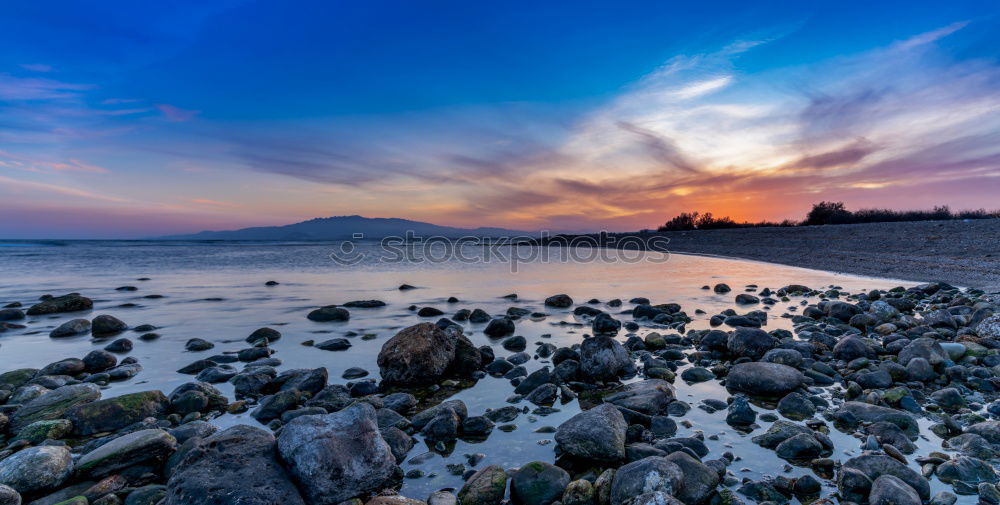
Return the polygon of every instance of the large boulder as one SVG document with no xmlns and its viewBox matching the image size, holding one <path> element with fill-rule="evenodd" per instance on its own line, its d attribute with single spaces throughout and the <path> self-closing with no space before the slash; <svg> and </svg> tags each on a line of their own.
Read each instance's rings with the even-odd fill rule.
<svg viewBox="0 0 1000 505">
<path fill-rule="evenodd" d="M 86 436 L 102 432 L 112 432 L 141 421 L 148 417 L 162 418 L 168 413 L 169 403 L 165 395 L 157 390 L 129 394 L 82 404 L 71 408 L 66 413 L 66 418 L 73 422 L 76 433 L 82 436 Z"/>
<path fill-rule="evenodd" d="M 738 327 L 728 339 L 727 344 L 728 352 L 736 356 L 747 357 L 757 361 L 769 350 L 775 347 L 776 339 L 764 331 L 758 328 L 744 327 Z"/>
<path fill-rule="evenodd" d="M 384 344 L 378 355 L 377 361 L 383 380 L 389 383 L 404 385 L 420 385 L 433 384 L 446 377 L 454 375 L 467 376 L 480 367 L 481 358 L 476 348 L 459 330 L 445 330 L 432 323 L 421 323 L 402 330 Z"/>
<path fill-rule="evenodd" d="M 489 465 L 474 473 L 465 483 L 458 494 L 458 501 L 462 504 L 489 505 L 499 505 L 504 499 L 508 477 L 506 471 L 498 465 Z"/>
<path fill-rule="evenodd" d="M 627 350 L 616 340 L 608 336 L 598 335 L 584 340 L 580 348 L 580 372 L 585 378 L 602 381 L 615 380 L 623 376 L 635 374 L 635 365 Z"/>
<path fill-rule="evenodd" d="M 69 449 L 65 446 L 39 446 L 24 449 L 0 461 L 0 484 L 9 486 L 22 494 L 31 494 L 56 488 L 63 484 L 71 474 L 73 465 Z"/>
<path fill-rule="evenodd" d="M 628 384 L 620 391 L 605 397 L 605 401 L 617 406 L 649 415 L 660 415 L 666 413 L 669 406 L 675 399 L 674 390 L 670 383 L 661 379 L 649 379 Z"/>
<path fill-rule="evenodd" d="M 24 404 L 10 419 L 10 428 L 12 432 L 17 432 L 22 428 L 36 421 L 64 418 L 67 411 L 76 406 L 98 400 L 101 395 L 99 386 L 89 383 L 63 386 L 36 398 Z"/>
<path fill-rule="evenodd" d="M 675 451 L 664 458 L 675 464 L 682 470 L 683 478 L 679 489 L 673 492 L 674 496 L 687 505 L 696 505 L 706 502 L 714 493 L 720 482 L 719 474 L 714 470 L 684 451 Z"/>
<path fill-rule="evenodd" d="M 558 448 L 564 453 L 580 459 L 613 462 L 624 459 L 626 431 L 628 426 L 622 414 L 613 404 L 604 403 L 598 406 L 577 414 L 558 427 L 554 437 Z"/>
<path fill-rule="evenodd" d="M 92 309 L 94 303 L 90 299 L 74 293 L 44 300 L 30 307 L 26 313 L 31 316 L 88 310 Z"/>
<path fill-rule="evenodd" d="M 855 470 L 871 479 L 877 480 L 881 475 L 891 475 L 900 479 L 916 491 L 922 501 L 926 501 L 930 495 L 930 487 L 928 481 L 918 473 L 892 457 L 881 454 L 868 454 L 852 458 L 843 463 L 842 470 Z"/>
<path fill-rule="evenodd" d="M 549 505 L 560 500 L 570 481 L 570 475 L 560 467 L 545 462 L 531 462 L 520 467 L 511 477 L 510 500 L 515 505 Z"/>
<path fill-rule="evenodd" d="M 732 391 L 741 392 L 755 396 L 774 397 L 781 397 L 797 389 L 803 384 L 805 379 L 802 373 L 794 368 L 777 363 L 759 362 L 748 362 L 738 364 L 732 367 L 726 381 L 726 388 Z"/>
<path fill-rule="evenodd" d="M 298 417 L 284 426 L 278 438 L 278 451 L 289 472 L 297 484 L 307 502 L 313 505 L 334 505 L 343 501 L 381 490 L 395 482 L 401 473 L 390 448 L 379 433 L 375 409 L 368 403 L 357 403 L 336 413 L 325 415 Z"/>
<path fill-rule="evenodd" d="M 195 442 L 171 475 L 167 485 L 166 505 L 306 505 L 300 493 L 278 460 L 275 439 L 270 432 L 246 425 L 237 425 L 204 439 Z"/>
<path fill-rule="evenodd" d="M 643 494 L 660 492 L 667 495 L 673 495 L 681 489 L 684 476 L 683 472 L 679 466 L 665 457 L 650 456 L 623 466 L 615 473 L 611 488 L 611 505 L 624 505 Z"/>
<path fill-rule="evenodd" d="M 883 474 L 874 480 L 872 484 L 870 493 L 868 498 L 870 505 L 921 505 L 921 499 L 915 490 L 908 484 L 899 478 L 889 474 Z"/>
<path fill-rule="evenodd" d="M 103 445 L 83 455 L 78 461 L 76 467 L 76 472 L 82 476 L 97 477 L 103 477 L 138 464 L 148 462 L 158 463 L 166 460 L 177 448 L 177 443 L 175 438 L 167 432 L 161 429 L 146 429 L 137 431 L 118 437 Z"/>
</svg>

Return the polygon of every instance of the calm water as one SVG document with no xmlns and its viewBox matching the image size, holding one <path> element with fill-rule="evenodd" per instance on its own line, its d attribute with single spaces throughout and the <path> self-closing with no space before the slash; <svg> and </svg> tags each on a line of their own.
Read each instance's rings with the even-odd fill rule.
<svg viewBox="0 0 1000 505">
<path fill-rule="evenodd" d="M 549 313 L 543 321 L 518 320 L 516 333 L 527 337 L 530 352 L 538 341 L 563 346 L 580 342 L 588 329 L 559 323 L 580 321 L 569 311 L 542 307 L 542 299 L 555 293 L 568 293 L 577 303 L 618 298 L 627 301 L 620 310 L 631 310 L 627 300 L 641 295 L 657 303 L 678 302 L 695 320 L 688 328 L 707 328 L 709 315 L 734 307 L 733 298 L 747 283 L 774 289 L 792 283 L 818 287 L 836 285 L 850 291 L 910 284 L 902 281 L 865 278 L 756 262 L 706 257 L 652 253 L 642 261 L 615 261 L 614 257 L 581 263 L 569 261 L 554 250 L 548 260 L 520 264 L 514 273 L 510 264 L 493 257 L 481 262 L 380 262 L 374 245 L 360 247 L 366 258 L 352 265 L 337 264 L 329 257 L 340 245 L 331 243 L 228 243 L 86 242 L 0 243 L 0 305 L 16 301 L 29 305 L 42 295 L 78 292 L 95 300 L 93 315 L 112 314 L 132 326 L 149 323 L 160 328 L 161 339 L 145 343 L 128 331 L 136 346 L 131 353 L 145 368 L 133 380 L 111 384 L 105 396 L 152 389 L 168 392 L 193 378 L 174 371 L 198 358 L 246 347 L 242 339 L 262 325 L 279 329 L 284 337 L 272 345 L 284 369 L 326 366 L 334 383 L 348 367 L 362 366 L 377 376 L 376 356 L 383 343 L 400 329 L 421 321 L 408 306 L 434 306 L 450 314 L 461 308 L 479 308 L 498 315 L 512 305 Z M 580 410 L 575 402 L 556 406 L 561 412 L 540 418 L 522 414 L 513 433 L 495 430 L 485 443 L 458 442 L 449 455 L 434 454 L 403 464 L 404 470 L 421 469 L 428 475 L 405 481 L 403 495 L 424 499 L 436 489 L 462 486 L 461 477 L 449 474 L 445 464 L 466 463 L 465 454 L 487 454 L 480 466 L 494 463 L 508 468 L 534 460 L 554 460 L 552 434 L 534 433 L 541 426 L 556 426 Z M 3 370 L 39 366 L 68 357 L 79 357 L 106 344 L 84 336 L 53 340 L 48 331 L 69 319 L 83 316 L 76 314 L 29 318 L 26 329 L 0 333 L 0 362 Z M 739 478 L 781 474 L 785 461 L 749 442 L 770 424 L 746 436 L 725 425 L 725 410 L 711 414 L 694 407 L 685 417 L 694 428 L 679 427 L 678 437 L 702 430 L 714 459 L 728 449 L 744 459 L 730 467 Z M 465 401 L 472 416 L 503 405 L 514 389 L 507 380 L 488 377 L 454 397 Z M 361 299 L 381 299 L 389 305 L 378 309 L 353 309 L 347 323 L 316 323 L 305 319 L 311 308 Z M 695 407 L 701 399 L 729 397 L 715 381 L 689 386 L 677 379 L 677 397 Z M 372 341 L 354 337 L 350 350 L 332 353 L 299 344 L 343 336 L 348 332 L 377 335 Z M 860 441 L 834 431 L 835 459 L 859 452 Z M 481 333 L 482 325 L 465 324 L 466 332 L 476 345 L 492 344 L 498 357 L 512 354 Z M 184 352 L 184 343 L 195 336 L 215 343 L 217 348 L 201 353 Z M 767 329 L 792 327 L 778 315 L 801 300 L 775 306 Z M 918 454 L 940 449 L 940 441 L 924 426 Z M 257 424 L 248 414 L 223 416 L 213 421 L 224 426 L 240 423 Z M 721 282 L 731 285 L 734 292 L 720 296 L 700 287 Z M 408 460 L 429 451 L 420 440 Z M 547 364 L 534 359 L 525 365 L 529 372 Z M 115 291 L 122 285 L 138 286 L 138 292 Z M 232 387 L 219 383 L 219 388 L 232 398 Z M 787 475 L 800 475 L 810 470 L 797 467 Z M 517 292 L 517 303 L 500 298 Z M 404 282 L 420 289 L 398 291 Z M 280 281 L 280 286 L 265 287 L 268 280 Z M 451 305 L 445 300 L 452 295 L 461 301 Z M 164 296 L 159 299 L 143 298 L 153 294 Z"/>
</svg>

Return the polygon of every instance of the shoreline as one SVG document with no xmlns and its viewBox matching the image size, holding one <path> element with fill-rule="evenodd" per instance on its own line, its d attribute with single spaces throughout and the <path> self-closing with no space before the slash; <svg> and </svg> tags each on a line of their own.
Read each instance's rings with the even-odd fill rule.
<svg viewBox="0 0 1000 505">
<path fill-rule="evenodd" d="M 839 273 L 921 282 L 945 282 L 959 286 L 975 287 L 991 292 L 1000 291 L 1000 255 L 995 252 L 1000 240 L 1000 219 L 968 221 L 933 221 L 777 228 L 752 228 L 655 233 L 670 240 L 667 252 L 759 261 Z"/>
</svg>

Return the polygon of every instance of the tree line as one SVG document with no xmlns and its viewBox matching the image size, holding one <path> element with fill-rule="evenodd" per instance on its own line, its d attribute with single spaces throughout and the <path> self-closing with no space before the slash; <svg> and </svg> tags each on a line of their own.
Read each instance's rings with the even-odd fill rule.
<svg viewBox="0 0 1000 505">
<path fill-rule="evenodd" d="M 674 217 L 658 228 L 658 231 L 675 231 L 735 228 L 808 226 L 813 225 L 829 225 L 886 222 L 981 219 L 1000 218 L 1000 210 L 988 211 L 984 209 L 957 211 L 953 211 L 947 206 L 937 206 L 930 210 L 899 210 L 872 208 L 853 211 L 847 209 L 843 202 L 831 202 L 823 201 L 813 205 L 803 221 L 798 221 L 787 219 L 780 222 L 765 221 L 751 222 L 738 222 L 729 217 L 715 217 L 712 213 L 684 212 Z"/>
</svg>

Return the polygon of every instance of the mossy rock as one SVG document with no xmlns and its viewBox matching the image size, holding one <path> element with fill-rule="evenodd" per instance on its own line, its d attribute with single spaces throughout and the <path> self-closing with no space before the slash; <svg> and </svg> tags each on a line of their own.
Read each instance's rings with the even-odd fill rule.
<svg viewBox="0 0 1000 505">
<path fill-rule="evenodd" d="M 75 496 L 67 500 L 64 500 L 60 502 L 54 505 L 88 505 L 87 496 Z"/>
<path fill-rule="evenodd" d="M 504 469 L 497 465 L 490 465 L 478 471 L 469 478 L 458 494 L 458 500 L 460 504 L 471 505 L 499 505 L 504 498 L 508 477 Z"/>
<path fill-rule="evenodd" d="M 23 368 L 10 371 L 0 374 L 0 384 L 8 384 L 12 385 L 16 388 L 22 386 L 32 379 L 38 371 L 38 369 L 28 368 Z"/>
<path fill-rule="evenodd" d="M 37 421 L 21 429 L 14 440 L 27 440 L 33 445 L 38 445 L 47 439 L 57 440 L 62 438 L 71 433 L 73 428 L 72 422 L 66 419 L 56 419 L 54 420 L 47 420 Z"/>
<path fill-rule="evenodd" d="M 54 504 L 57 505 L 89 505 L 88 499 L 84 496 L 77 496 L 64 501 Z"/>
<path fill-rule="evenodd" d="M 156 390 L 129 394 L 75 406 L 66 412 L 66 416 L 73 424 L 78 435 L 85 436 L 105 432 L 112 432 L 143 420 L 148 417 L 162 417 L 167 414 L 169 402 L 162 392 Z"/>
</svg>

